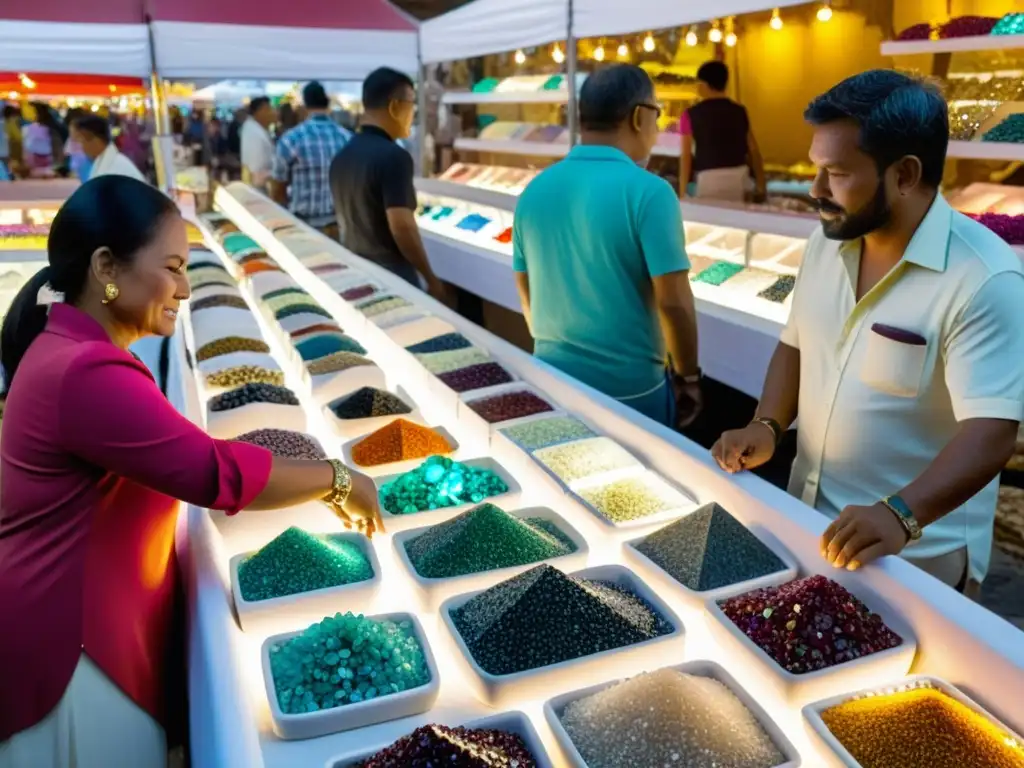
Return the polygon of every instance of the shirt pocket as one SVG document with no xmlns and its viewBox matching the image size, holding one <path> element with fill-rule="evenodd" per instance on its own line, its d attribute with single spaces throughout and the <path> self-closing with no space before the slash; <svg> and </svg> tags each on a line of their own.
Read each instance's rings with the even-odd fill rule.
<svg viewBox="0 0 1024 768">
<path fill-rule="evenodd" d="M 911 398 L 918 397 L 928 354 L 928 341 L 915 332 L 875 323 L 870 329 L 864 356 L 860 368 L 860 381 L 870 387 L 893 396 Z"/>
</svg>

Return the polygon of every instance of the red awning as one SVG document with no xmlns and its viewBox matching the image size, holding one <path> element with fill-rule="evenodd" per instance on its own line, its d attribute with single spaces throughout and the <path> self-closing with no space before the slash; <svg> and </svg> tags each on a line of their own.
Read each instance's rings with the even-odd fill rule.
<svg viewBox="0 0 1024 768">
<path fill-rule="evenodd" d="M 417 25 L 386 0 L 287 0 L 283 2 L 255 2 L 249 0 L 149 0 L 148 8 L 153 21 L 163 21 L 272 27 L 347 30 L 414 31 Z M 47 0 L 56 4 L 61 0 Z"/>
<path fill-rule="evenodd" d="M 0 20 L 92 24 L 144 24 L 144 11 L 143 0 L 92 0 L 88 2 L 73 2 L 69 0 L 5 0 L 0 9 Z"/>
<path fill-rule="evenodd" d="M 31 100 L 36 96 L 78 96 L 107 97 L 146 93 L 146 85 L 142 79 L 116 76 L 70 74 L 4 72 L 0 70 L 0 96 L 5 96 L 12 92 L 17 93 L 19 97 Z M 34 87 L 26 87 L 21 77 L 23 73 Z"/>
</svg>

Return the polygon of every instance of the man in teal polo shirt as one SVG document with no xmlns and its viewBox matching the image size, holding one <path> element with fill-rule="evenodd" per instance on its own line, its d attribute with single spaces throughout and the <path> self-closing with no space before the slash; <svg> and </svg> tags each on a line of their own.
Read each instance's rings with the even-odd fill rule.
<svg viewBox="0 0 1024 768">
<path fill-rule="evenodd" d="M 579 107 L 582 144 L 573 148 L 565 160 L 542 172 L 521 195 L 514 218 L 514 267 L 523 310 L 535 341 L 535 356 L 661 423 L 684 426 L 697 416 L 701 405 L 695 308 L 688 277 L 689 267 L 678 200 L 671 185 L 645 169 L 656 140 L 660 106 L 655 102 L 653 84 L 645 71 L 633 65 L 613 65 L 591 74 L 580 92 Z"/>
</svg>

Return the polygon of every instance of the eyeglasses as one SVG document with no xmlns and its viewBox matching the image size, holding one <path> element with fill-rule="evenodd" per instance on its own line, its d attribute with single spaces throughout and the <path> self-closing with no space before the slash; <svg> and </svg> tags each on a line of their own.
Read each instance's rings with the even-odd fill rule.
<svg viewBox="0 0 1024 768">
<path fill-rule="evenodd" d="M 659 119 L 661 118 L 663 111 L 663 107 L 661 104 L 653 103 L 642 102 L 636 105 L 637 108 L 644 108 L 652 110 L 656 113 L 656 118 Z"/>
</svg>

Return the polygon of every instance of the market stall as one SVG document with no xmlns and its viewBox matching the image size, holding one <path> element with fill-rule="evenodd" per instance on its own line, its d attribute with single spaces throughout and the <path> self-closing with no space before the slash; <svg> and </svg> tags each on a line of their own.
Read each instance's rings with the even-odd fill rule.
<svg viewBox="0 0 1024 768">
<path fill-rule="evenodd" d="M 427 723 L 489 725 L 518 735 L 539 766 L 574 766 L 605 737 L 628 743 L 614 716 L 662 681 L 706 715 L 706 696 L 726 697 L 766 756 L 760 765 L 841 765 L 835 749 L 857 749 L 857 729 L 835 725 L 855 690 L 909 690 L 876 701 L 883 710 L 904 698 L 935 697 L 968 717 L 963 748 L 1019 751 L 1023 718 L 1016 693 L 1024 682 L 1024 644 L 1019 631 L 898 559 L 854 573 L 829 570 L 817 553 L 824 517 L 750 475 L 727 477 L 698 446 L 555 372 L 310 229 L 248 187 L 236 183 L 216 193 L 220 215 L 203 222 L 207 249 L 193 252 L 189 273 L 194 289 L 181 340 L 198 362 L 185 384 L 188 415 L 222 437 L 274 428 L 303 433 L 277 445 L 279 450 L 323 450 L 358 462 L 379 483 L 389 533 L 346 544 L 360 547 L 363 576 L 320 592 L 251 593 L 251 589 L 311 575 L 301 563 L 265 568 L 279 544 L 301 540 L 293 525 L 311 534 L 341 534 L 341 524 L 319 504 L 233 517 L 189 507 L 186 570 L 190 600 L 190 685 L 193 762 L 198 768 L 353 764 Z M 862 643 L 860 603 L 850 603 L 841 626 L 859 650 L 855 661 L 806 662 L 757 649 L 731 617 L 745 603 L 732 598 L 747 589 L 820 573 L 834 579 L 881 617 L 868 622 L 879 645 L 869 654 Z M 767 576 L 723 577 L 726 585 L 709 592 L 664 560 L 651 545 L 711 515 L 732 521 L 733 534 L 772 556 Z M 554 605 L 603 634 L 608 608 L 578 609 L 568 573 L 612 583 L 622 599 L 642 599 L 654 633 L 599 643 L 597 654 L 564 648 L 566 623 L 551 619 Z M 563 549 L 481 571 L 471 530 L 451 538 L 452 520 L 507 519 L 506 512 L 555 526 Z M 363 654 L 350 634 L 362 629 L 401 640 L 409 668 L 398 674 Z M 492 614 L 495 646 L 464 624 L 464 612 L 508 595 L 510 581 L 536 585 L 514 600 L 516 620 L 506 607 Z M 452 466 L 387 437 L 396 431 L 442 440 L 477 499 L 450 485 Z M 806 615 L 788 603 L 779 631 L 819 633 L 832 598 L 820 593 Z M 666 710 L 652 713 L 660 728 L 642 741 L 651 749 L 693 731 Z M 336 611 L 381 618 L 378 624 L 338 616 L 294 641 L 289 635 Z M 374 669 L 396 683 L 393 694 L 365 682 Z M 709 678 L 721 687 L 694 700 L 686 688 Z M 608 682 L 655 669 L 659 675 L 609 689 Z M 705 748 L 727 752 L 736 745 L 717 731 Z M 845 595 L 815 579 L 792 587 Z M 308 699 L 292 675 L 312 675 Z M 908 681 L 907 673 L 938 678 L 930 684 Z M 421 482 L 433 505 L 411 492 Z M 774 610 L 757 608 L 759 620 L 770 621 Z M 317 659 L 336 671 L 321 678 Z M 600 583 L 585 601 L 602 600 Z M 553 568 L 530 569 L 541 558 Z"/>
</svg>

